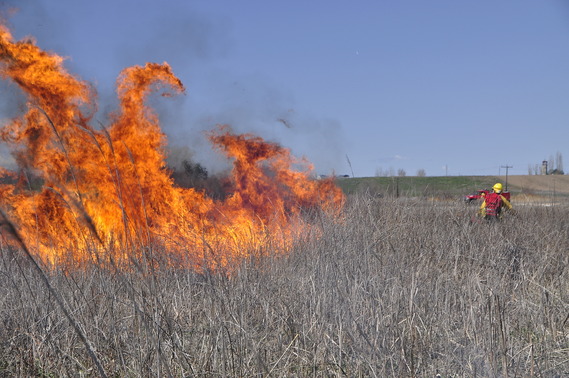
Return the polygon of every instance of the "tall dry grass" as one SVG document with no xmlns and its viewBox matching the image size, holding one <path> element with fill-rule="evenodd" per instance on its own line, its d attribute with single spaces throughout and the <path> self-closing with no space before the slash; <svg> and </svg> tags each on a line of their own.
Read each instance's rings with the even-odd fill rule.
<svg viewBox="0 0 569 378">
<path fill-rule="evenodd" d="M 500 224 L 470 223 L 474 209 L 455 203 L 424 203 L 405 200 L 376 199 L 360 194 L 350 198 L 341 220 L 321 214 L 310 214 L 321 231 L 301 237 L 287 256 L 275 256 L 270 248 L 256 252 L 255 257 L 240 264 L 231 276 L 172 268 L 172 261 L 162 261 L 159 247 L 137 251 L 132 270 L 96 265 L 74 270 L 67 265 L 47 271 L 49 282 L 68 308 L 73 319 L 88 340 L 107 376 L 391 376 L 528 377 L 569 376 L 569 209 L 563 206 L 547 207 L 526 206 Z M 80 336 L 22 252 L 5 246 L 0 251 L 0 376 L 95 376 L 99 373 Z"/>
</svg>

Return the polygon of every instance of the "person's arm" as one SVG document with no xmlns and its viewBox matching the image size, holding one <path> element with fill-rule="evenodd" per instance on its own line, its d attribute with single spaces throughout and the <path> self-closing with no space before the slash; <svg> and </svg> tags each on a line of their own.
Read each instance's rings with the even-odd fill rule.
<svg viewBox="0 0 569 378">
<path fill-rule="evenodd" d="M 509 201 L 502 195 L 501 194 L 501 198 L 502 200 L 504 205 L 505 205 L 510 211 L 513 207 Z"/>
<path fill-rule="evenodd" d="M 481 205 L 479 209 L 479 213 L 481 216 L 485 216 L 486 212 L 485 211 L 486 203 L 485 198 Z"/>
</svg>

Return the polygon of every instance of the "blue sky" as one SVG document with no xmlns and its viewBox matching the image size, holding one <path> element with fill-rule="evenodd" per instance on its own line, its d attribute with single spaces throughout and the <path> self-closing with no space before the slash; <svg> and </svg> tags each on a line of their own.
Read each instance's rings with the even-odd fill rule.
<svg viewBox="0 0 569 378">
<path fill-rule="evenodd" d="M 528 174 L 528 167 L 560 152 L 566 161 L 565 171 L 569 171 L 569 3 L 565 0 L 475 0 L 327 1 L 131 0 L 14 0 L 1 2 L 3 11 L 12 5 L 20 10 L 7 20 L 17 40 L 31 34 L 40 47 L 66 57 L 69 71 L 95 84 L 99 91 L 102 123 L 105 112 L 113 109 L 115 79 L 123 68 L 148 62 L 168 62 L 187 88 L 185 97 L 159 100 L 155 105 L 173 148 L 188 147 L 194 159 L 213 171 L 223 168 L 225 160 L 211 151 L 202 133 L 218 124 L 230 124 L 236 132 L 251 132 L 291 149 L 294 155 L 311 160 L 319 173 L 364 176 L 401 169 L 411 176 L 423 168 L 429 176 L 452 175 L 495 175 L 504 171 L 500 166 L 511 165 L 510 174 Z M 10 113 L 5 101 L 0 110 Z"/>
</svg>

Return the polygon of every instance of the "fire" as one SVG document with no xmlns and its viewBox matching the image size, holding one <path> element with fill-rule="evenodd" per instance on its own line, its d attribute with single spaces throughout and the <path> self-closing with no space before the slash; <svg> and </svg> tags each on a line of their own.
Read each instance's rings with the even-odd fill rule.
<svg viewBox="0 0 569 378">
<path fill-rule="evenodd" d="M 193 267 L 222 268 L 269 243 L 285 251 L 295 230 L 306 230 L 312 226 L 301 217 L 301 210 L 309 208 L 336 210 L 341 208 L 344 198 L 340 190 L 329 180 L 316 181 L 310 178 L 311 164 L 294 159 L 288 149 L 249 134 L 235 135 L 228 126 L 221 126 L 208 134 L 209 141 L 232 161 L 231 192 L 222 200 L 214 200 L 201 191 L 175 186 L 165 162 L 167 139 L 161 129 L 156 113 L 146 105 L 147 96 L 159 90 L 166 96 L 184 93 L 185 88 L 167 63 L 131 67 L 122 71 L 116 83 L 120 109 L 112 114 L 107 125 L 96 127 L 91 126 L 96 109 L 95 89 L 65 71 L 62 57 L 41 50 L 33 41 L 14 42 L 8 29 L 0 25 L 0 74 L 17 85 L 27 97 L 26 113 L 3 126 L 0 136 L 11 148 L 19 169 L 11 174 L 18 177 L 17 183 L 0 185 L 0 204 L 20 232 L 27 246 L 47 262 L 58 264 L 66 261 L 81 262 L 111 258 L 115 261 L 123 261 L 151 249 L 155 252 L 178 258 Z"/>
</svg>

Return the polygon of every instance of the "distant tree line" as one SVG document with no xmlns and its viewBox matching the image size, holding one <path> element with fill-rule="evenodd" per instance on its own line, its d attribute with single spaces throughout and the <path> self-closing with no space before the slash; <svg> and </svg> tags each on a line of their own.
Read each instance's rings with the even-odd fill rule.
<svg viewBox="0 0 569 378">
<path fill-rule="evenodd" d="M 384 169 L 380 167 L 376 169 L 375 176 L 378 177 L 392 177 L 396 176 L 399 177 L 403 177 L 407 176 L 406 170 L 399 168 L 396 173 L 393 167 L 391 167 L 388 169 Z M 425 177 L 426 173 L 425 169 L 421 169 L 423 168 L 417 170 L 416 176 L 419 177 Z"/>
</svg>

